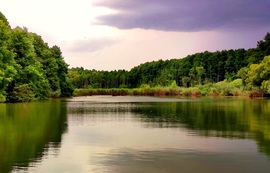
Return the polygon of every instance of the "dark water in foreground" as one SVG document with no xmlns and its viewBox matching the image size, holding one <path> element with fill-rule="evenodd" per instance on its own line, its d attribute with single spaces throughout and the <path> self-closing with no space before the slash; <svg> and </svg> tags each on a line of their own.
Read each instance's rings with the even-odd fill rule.
<svg viewBox="0 0 270 173">
<path fill-rule="evenodd" d="M 234 98 L 203 99 L 178 99 L 143 97 L 122 97 L 96 96 L 94 97 L 82 97 L 65 100 L 53 100 L 41 102 L 9 104 L 0 104 L 0 172 L 63 173 L 136 173 L 140 172 L 155 173 L 181 172 L 186 173 L 258 173 L 270 173 L 270 100 L 262 100 Z"/>
</svg>

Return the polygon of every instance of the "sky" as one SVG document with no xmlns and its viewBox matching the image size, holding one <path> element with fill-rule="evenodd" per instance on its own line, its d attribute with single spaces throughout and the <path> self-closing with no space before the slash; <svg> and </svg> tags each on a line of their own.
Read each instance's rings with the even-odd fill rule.
<svg viewBox="0 0 270 173">
<path fill-rule="evenodd" d="M 65 60 L 69 65 L 69 67 L 82 67 L 86 69 L 107 70 L 114 70 L 123 69 L 128 70 L 145 62 L 170 59 L 182 58 L 195 53 L 209 51 L 244 48 L 246 49 L 256 47 L 258 41 L 263 39 L 267 32 L 270 32 L 270 0 L 213 0 L 22 0 L 0 0 L 0 10 L 6 17 L 13 28 L 17 26 L 22 27 L 27 27 L 29 32 L 34 32 L 42 36 L 43 40 L 50 46 L 57 45 L 61 48 Z"/>
</svg>

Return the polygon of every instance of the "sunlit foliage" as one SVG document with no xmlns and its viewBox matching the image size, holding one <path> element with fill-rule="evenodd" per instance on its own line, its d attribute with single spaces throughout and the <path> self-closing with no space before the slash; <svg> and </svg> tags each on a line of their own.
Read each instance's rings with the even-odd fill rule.
<svg viewBox="0 0 270 173">
<path fill-rule="evenodd" d="M 61 97 L 71 96 L 73 92 L 72 85 L 67 82 L 66 77 L 68 70 L 68 66 L 64 61 L 60 48 L 56 46 L 50 48 L 38 34 L 29 32 L 26 28 L 18 27 L 11 29 L 7 20 L 4 15 L 0 11 L 0 102 L 10 102 L 27 101 L 43 99 L 51 97 Z"/>
</svg>

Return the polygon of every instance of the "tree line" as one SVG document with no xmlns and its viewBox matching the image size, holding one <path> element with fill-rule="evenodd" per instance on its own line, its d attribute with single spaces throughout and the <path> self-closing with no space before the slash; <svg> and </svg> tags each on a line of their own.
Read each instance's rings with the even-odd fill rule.
<svg viewBox="0 0 270 173">
<path fill-rule="evenodd" d="M 0 102 L 15 102 L 36 100 L 49 98 L 50 97 L 63 97 L 72 96 L 73 90 L 72 85 L 67 80 L 68 67 L 63 58 L 61 50 L 58 46 L 49 47 L 40 36 L 35 33 L 30 32 L 25 28 L 16 27 L 13 30 L 10 26 L 5 16 L 0 11 Z"/>
<path fill-rule="evenodd" d="M 133 68 L 129 71 L 123 70 L 105 71 L 89 70 L 82 68 L 75 68 L 69 69 L 68 76 L 68 80 L 72 83 L 75 88 L 137 88 L 145 84 L 151 87 L 159 86 L 164 87 L 175 83 L 179 86 L 184 87 L 190 87 L 212 83 L 217 83 L 225 80 L 231 82 L 237 79 L 241 79 L 243 86 L 247 89 L 259 88 L 270 94 L 270 33 L 267 33 L 263 40 L 259 41 L 256 48 L 252 48 L 247 50 L 243 49 L 227 50 L 212 52 L 204 51 L 206 52 L 193 54 L 181 59 L 163 60 L 147 62 Z"/>
<path fill-rule="evenodd" d="M 16 27 L 12 30 L 5 16 L 0 11 L 0 102 L 10 102 L 27 101 L 43 99 L 51 97 L 67 97 L 73 95 L 73 88 L 99 88 L 103 89 L 114 88 L 137 88 L 143 86 L 155 87 L 156 86 L 164 87 L 173 85 L 187 88 L 225 81 L 231 82 L 240 79 L 243 87 L 247 90 L 258 89 L 263 90 L 264 93 L 270 93 L 270 33 L 267 33 L 263 40 L 258 42 L 257 47 L 246 50 L 245 49 L 225 50 L 213 52 L 205 52 L 193 54 L 181 59 L 162 60 L 143 63 L 129 70 L 100 71 L 96 70 L 88 70 L 81 67 L 68 69 L 68 66 L 63 58 L 61 50 L 58 46 L 49 47 L 40 36 L 35 33 L 30 32 L 25 28 Z"/>
</svg>

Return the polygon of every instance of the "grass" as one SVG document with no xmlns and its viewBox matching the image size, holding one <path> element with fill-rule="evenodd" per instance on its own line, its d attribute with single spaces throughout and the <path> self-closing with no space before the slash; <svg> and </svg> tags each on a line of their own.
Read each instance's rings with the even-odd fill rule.
<svg viewBox="0 0 270 173">
<path fill-rule="evenodd" d="M 146 84 L 143 85 L 139 88 L 127 89 L 129 88 L 112 88 L 106 89 L 102 88 L 96 89 L 75 89 L 74 96 L 83 96 L 104 95 L 123 96 L 127 95 L 134 96 L 173 96 L 190 97 L 213 96 L 237 96 L 260 97 L 264 97 L 264 92 L 259 89 L 250 89 L 248 90 L 243 87 L 241 79 L 238 79 L 231 82 L 224 81 L 216 83 L 211 83 L 188 88 L 180 87 L 174 84 L 170 86 L 164 87 L 160 86 L 152 87 Z"/>
</svg>

